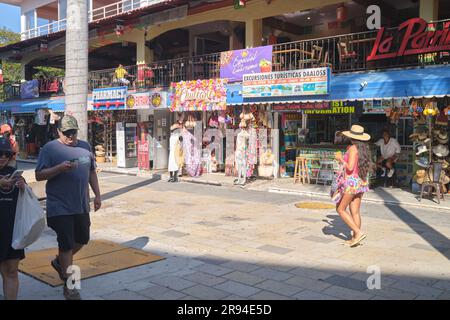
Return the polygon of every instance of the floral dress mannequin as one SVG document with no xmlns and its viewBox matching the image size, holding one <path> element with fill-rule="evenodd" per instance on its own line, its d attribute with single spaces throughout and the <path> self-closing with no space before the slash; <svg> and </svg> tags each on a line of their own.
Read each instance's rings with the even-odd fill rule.
<svg viewBox="0 0 450 320">
<path fill-rule="evenodd" d="M 200 176 L 201 172 L 201 158 L 200 153 L 196 145 L 195 140 L 195 136 L 188 130 L 182 130 L 183 142 L 183 149 L 186 163 L 185 164 L 186 172 L 192 177 Z"/>
<path fill-rule="evenodd" d="M 246 181 L 247 174 L 247 170 L 248 164 L 247 166 L 248 147 L 250 134 L 248 132 L 246 128 L 242 127 L 241 126 L 241 130 L 237 136 L 236 144 L 235 161 L 238 172 L 238 179 L 235 180 L 235 184 L 245 185 Z"/>
</svg>

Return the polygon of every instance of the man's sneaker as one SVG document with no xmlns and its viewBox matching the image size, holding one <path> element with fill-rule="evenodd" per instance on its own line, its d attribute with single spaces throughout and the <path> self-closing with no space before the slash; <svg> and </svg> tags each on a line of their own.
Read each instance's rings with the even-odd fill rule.
<svg viewBox="0 0 450 320">
<path fill-rule="evenodd" d="M 387 176 L 388 178 L 392 178 L 393 174 L 394 176 L 395 170 L 396 169 L 390 169 L 388 172 Z"/>
<path fill-rule="evenodd" d="M 384 168 L 382 168 L 382 172 L 381 177 L 385 177 L 386 173 L 386 169 Z"/>
<path fill-rule="evenodd" d="M 65 278 L 63 273 L 62 272 L 61 265 L 60 267 L 58 257 L 57 255 L 55 259 L 51 261 L 51 265 L 55 270 L 58 274 L 61 280 L 64 281 L 65 281 Z"/>
<path fill-rule="evenodd" d="M 66 300 L 82 300 L 81 297 L 81 296 L 78 290 L 74 288 L 75 289 L 69 289 L 65 283 L 64 286 L 64 296 Z"/>
</svg>

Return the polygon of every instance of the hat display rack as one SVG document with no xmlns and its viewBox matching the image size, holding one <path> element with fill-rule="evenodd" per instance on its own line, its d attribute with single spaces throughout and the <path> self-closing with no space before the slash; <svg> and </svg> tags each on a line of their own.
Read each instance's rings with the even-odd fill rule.
<svg viewBox="0 0 450 320">
<path fill-rule="evenodd" d="M 107 139 L 106 137 L 107 131 L 107 127 L 104 122 L 104 119 L 100 116 L 91 116 L 88 121 L 89 124 L 90 136 L 92 136 L 92 143 L 95 149 L 94 153 L 96 157 L 96 163 L 102 163 L 106 162 L 106 143 Z"/>
<path fill-rule="evenodd" d="M 450 109 L 450 105 L 439 111 L 436 100 L 426 99 L 412 101 L 416 113 L 414 116 L 414 132 L 409 138 L 413 141 L 416 152 L 416 161 L 417 169 L 413 180 L 420 185 L 424 183 L 433 180 L 433 163 L 442 163 L 442 172 L 440 178 L 440 182 L 444 185 L 449 183 L 450 179 L 450 164 L 449 149 L 448 145 L 449 139 L 447 128 L 448 128 L 448 113 Z M 447 105 L 445 100 L 443 105 Z"/>
</svg>

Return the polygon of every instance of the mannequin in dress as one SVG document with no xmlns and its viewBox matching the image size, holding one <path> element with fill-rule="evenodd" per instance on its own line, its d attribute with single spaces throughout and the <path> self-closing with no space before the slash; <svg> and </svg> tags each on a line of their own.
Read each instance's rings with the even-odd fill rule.
<svg viewBox="0 0 450 320">
<path fill-rule="evenodd" d="M 235 163 L 236 167 L 238 171 L 238 179 L 235 180 L 234 183 L 239 185 L 244 186 L 246 182 L 247 170 L 247 151 L 249 143 L 249 139 L 250 135 L 248 131 L 247 125 L 245 120 L 241 120 L 241 122 L 239 126 L 241 130 L 237 136 L 236 142 Z"/>
<path fill-rule="evenodd" d="M 178 142 L 179 144 L 180 130 L 180 126 L 177 122 L 175 124 L 171 126 L 171 134 L 169 142 L 169 149 L 170 147 L 169 153 L 168 170 L 170 174 L 170 178 L 167 182 L 175 182 L 177 179 L 177 173 L 179 169 L 176 156 L 176 147 Z"/>
</svg>

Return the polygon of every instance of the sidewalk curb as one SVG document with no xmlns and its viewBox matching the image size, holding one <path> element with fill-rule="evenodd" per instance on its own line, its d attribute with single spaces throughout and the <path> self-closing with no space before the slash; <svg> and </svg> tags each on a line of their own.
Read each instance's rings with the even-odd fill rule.
<svg viewBox="0 0 450 320">
<path fill-rule="evenodd" d="M 207 181 L 198 180 L 192 179 L 186 179 L 180 178 L 180 181 L 183 182 L 191 183 L 196 184 L 210 185 L 217 186 L 224 186 L 223 184 L 219 182 Z"/>
<path fill-rule="evenodd" d="M 450 208 L 443 207 L 436 205 L 421 204 L 420 202 L 415 203 L 395 201 L 391 201 L 372 199 L 366 197 L 364 201 L 388 206 L 409 207 L 422 208 L 438 210 L 450 211 Z M 329 195 L 325 193 L 306 191 L 287 189 L 272 187 L 264 190 L 258 189 L 254 189 L 250 186 L 247 190 L 260 191 L 274 193 L 294 195 L 299 195 L 312 197 L 323 198 L 329 199 Z M 186 179 L 181 177 L 179 181 L 183 182 L 197 184 L 217 186 L 220 187 L 224 187 L 233 186 L 217 182 L 192 179 Z M 101 172 L 126 175 L 131 176 L 145 177 L 149 177 L 149 175 L 136 173 L 126 172 L 117 171 L 113 169 L 101 169 Z M 168 177 L 168 175 L 159 173 L 152 173 L 152 178 L 158 177 L 162 180 Z"/>
<path fill-rule="evenodd" d="M 99 172 L 114 174 L 119 174 L 131 176 L 138 176 L 138 173 L 125 172 L 121 172 L 113 170 L 107 170 L 109 169 L 103 170 L 105 169 L 100 169 Z"/>
<path fill-rule="evenodd" d="M 389 201 L 373 199 L 368 198 L 364 198 L 364 201 L 373 203 L 382 204 L 388 206 L 408 207 L 425 208 L 430 209 L 450 211 L 450 208 L 443 207 L 436 205 L 430 205 L 418 203 L 414 203 L 395 201 Z M 276 188 L 272 187 L 268 189 L 267 188 L 267 192 L 274 193 L 296 195 L 304 195 L 312 197 L 325 198 L 329 199 L 330 198 L 328 194 L 315 192 L 303 191 L 288 189 Z"/>
<path fill-rule="evenodd" d="M 144 177 L 148 177 L 151 175 L 149 174 L 143 173 L 143 174 L 132 172 L 125 172 L 109 168 L 107 169 L 100 169 L 100 172 L 108 173 L 113 174 L 119 174 L 131 176 Z M 225 185 L 219 182 L 209 181 L 199 180 L 180 177 L 179 179 L 181 183 L 182 182 L 198 184 L 217 186 L 225 186 Z M 167 180 L 169 177 L 169 175 L 165 173 L 157 173 L 157 172 L 151 174 L 152 178 L 158 177 L 162 180 Z"/>
</svg>

